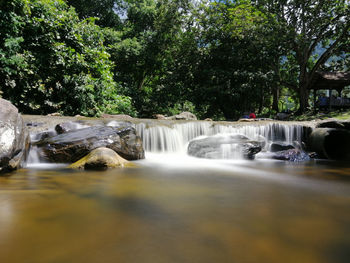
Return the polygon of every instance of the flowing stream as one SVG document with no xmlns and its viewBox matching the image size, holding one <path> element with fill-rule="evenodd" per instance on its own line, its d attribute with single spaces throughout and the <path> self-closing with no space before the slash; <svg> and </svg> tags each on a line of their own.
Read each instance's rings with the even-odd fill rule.
<svg viewBox="0 0 350 263">
<path fill-rule="evenodd" d="M 135 124 L 142 137 L 146 151 L 146 159 L 135 162 L 140 168 L 116 169 L 100 172 L 86 172 L 69 170 L 62 166 L 43 165 L 35 148 L 31 153 L 31 162 L 26 169 L 22 169 L 6 177 L 0 176 L 0 262 L 24 262 L 28 263 L 53 262 L 215 262 L 244 262 L 274 263 L 287 262 L 327 263 L 348 262 L 350 257 L 350 163 L 316 160 L 293 163 L 268 159 L 269 145 L 276 140 L 290 144 L 302 144 L 303 130 L 301 124 L 289 125 L 278 123 L 228 125 L 208 122 L 145 122 Z M 252 138 L 265 138 L 266 145 L 262 153 L 257 155 L 255 160 L 232 159 L 234 148 L 223 148 L 223 159 L 212 160 L 189 157 L 186 153 L 187 144 L 192 140 L 202 136 L 213 136 L 217 135 L 242 134 Z M 110 121 L 109 126 L 117 125 Z"/>
</svg>

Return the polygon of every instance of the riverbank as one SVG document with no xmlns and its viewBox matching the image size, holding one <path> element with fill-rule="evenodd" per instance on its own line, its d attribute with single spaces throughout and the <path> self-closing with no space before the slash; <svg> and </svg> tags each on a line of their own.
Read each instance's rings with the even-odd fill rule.
<svg viewBox="0 0 350 263">
<path fill-rule="evenodd" d="M 289 119 L 289 120 L 294 121 L 312 121 L 332 119 L 343 120 L 350 120 L 350 110 L 345 110 L 347 111 L 339 111 L 323 112 L 319 112 L 309 111 L 301 115 L 297 116 L 291 116 Z"/>
</svg>

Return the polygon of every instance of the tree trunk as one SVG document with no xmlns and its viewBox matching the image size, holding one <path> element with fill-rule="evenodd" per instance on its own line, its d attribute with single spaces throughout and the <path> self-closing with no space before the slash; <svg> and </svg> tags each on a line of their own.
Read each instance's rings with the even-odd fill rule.
<svg viewBox="0 0 350 263">
<path fill-rule="evenodd" d="M 276 85 L 275 84 L 272 88 L 273 97 L 272 110 L 277 111 L 275 112 L 279 112 L 278 102 L 279 100 L 280 94 L 280 90 L 278 86 Z"/>
<path fill-rule="evenodd" d="M 307 61 L 308 60 L 304 59 L 304 63 L 301 64 L 300 68 L 301 70 L 299 78 L 299 106 L 298 113 L 301 114 L 305 112 L 308 106 L 308 94 L 309 96 L 308 88 L 309 82 L 307 68 Z"/>
<path fill-rule="evenodd" d="M 301 82 L 299 89 L 299 100 L 300 106 L 298 112 L 299 113 L 301 114 L 305 112 L 306 111 L 308 106 L 309 106 L 308 101 L 309 93 L 307 89 L 307 85 L 302 83 Z"/>
</svg>

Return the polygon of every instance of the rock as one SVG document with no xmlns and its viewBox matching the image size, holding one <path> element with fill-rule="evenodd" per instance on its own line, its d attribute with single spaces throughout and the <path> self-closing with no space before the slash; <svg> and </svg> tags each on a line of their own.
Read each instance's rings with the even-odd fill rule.
<svg viewBox="0 0 350 263">
<path fill-rule="evenodd" d="M 71 130 L 75 130 L 84 128 L 89 127 L 88 125 L 84 125 L 78 122 L 64 122 L 59 124 L 58 123 L 55 127 L 55 132 L 56 130 L 57 134 L 61 134 L 67 132 Z"/>
<path fill-rule="evenodd" d="M 155 114 L 154 117 L 155 119 L 162 120 L 166 120 L 167 118 L 165 115 L 161 114 Z"/>
<path fill-rule="evenodd" d="M 320 157 L 324 157 L 329 159 L 340 160 L 350 160 L 350 131 L 345 129 L 325 128 L 317 128 L 312 131 L 309 137 L 308 144 L 308 149 L 317 153 Z"/>
<path fill-rule="evenodd" d="M 330 128 L 341 129 L 345 129 L 350 130 L 350 122 L 345 121 L 333 120 L 326 120 L 328 121 L 323 121 L 317 124 L 316 127 L 317 128 Z"/>
<path fill-rule="evenodd" d="M 282 142 L 275 142 L 271 144 L 270 149 L 271 152 L 276 152 L 292 149 L 294 149 L 294 146 L 292 145 L 286 144 Z"/>
<path fill-rule="evenodd" d="M 256 120 L 254 119 L 242 118 L 237 121 L 239 122 L 251 122 Z"/>
<path fill-rule="evenodd" d="M 102 147 L 93 150 L 87 155 L 81 159 L 74 163 L 67 168 L 79 169 L 92 170 L 104 170 L 109 168 L 124 167 L 134 167 L 136 166 L 132 163 L 119 156 L 116 152 L 108 148 Z"/>
<path fill-rule="evenodd" d="M 21 167 L 21 163 L 25 161 L 27 156 L 30 145 L 30 139 L 28 131 L 26 126 L 21 116 L 18 112 L 18 109 L 8 101 L 0 98 L 0 172 L 4 172 L 11 171 L 17 169 Z"/>
<path fill-rule="evenodd" d="M 262 147 L 260 142 L 251 140 L 247 137 L 242 135 L 216 135 L 200 139 L 196 139 L 190 142 L 188 148 L 188 154 L 192 156 L 200 158 L 217 159 L 229 159 L 239 157 L 243 157 L 247 159 L 254 159 L 255 155 L 256 154 L 261 151 Z"/>
<path fill-rule="evenodd" d="M 111 149 L 118 153 L 119 155 L 128 160 L 144 159 L 144 151 L 141 138 L 137 135 L 134 127 L 126 127 L 118 128 L 106 126 L 96 126 L 94 127 L 90 127 L 77 130 L 72 130 L 37 143 L 37 147 L 41 148 L 46 157 L 47 161 L 62 163 L 70 163 L 75 162 L 95 149 L 101 147 L 106 147 Z"/>
<path fill-rule="evenodd" d="M 46 116 L 54 116 L 58 117 L 62 116 L 62 114 L 57 112 L 49 114 Z"/>
<path fill-rule="evenodd" d="M 48 130 L 32 135 L 32 144 L 35 144 L 40 141 L 44 140 L 48 138 L 53 137 L 57 135 L 57 132 L 53 130 Z"/>
<path fill-rule="evenodd" d="M 180 114 L 169 117 L 168 119 L 175 120 L 197 120 L 197 118 L 193 113 L 187 112 L 184 112 L 180 113 Z"/>
<path fill-rule="evenodd" d="M 282 151 L 276 152 L 275 152 L 272 157 L 273 159 L 290 161 L 293 162 L 307 161 L 310 160 L 310 156 L 308 154 L 301 150 L 297 149 L 290 149 Z"/>
</svg>

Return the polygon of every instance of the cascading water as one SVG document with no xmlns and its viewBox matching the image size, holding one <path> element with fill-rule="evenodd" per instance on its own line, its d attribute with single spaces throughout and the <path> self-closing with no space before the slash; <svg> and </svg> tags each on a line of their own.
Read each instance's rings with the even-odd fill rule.
<svg viewBox="0 0 350 263">
<path fill-rule="evenodd" d="M 155 153 L 184 153 L 186 150 L 186 146 L 191 140 L 205 136 L 221 135 L 224 136 L 237 135 L 237 134 L 246 136 L 253 140 L 265 140 L 266 142 L 265 150 L 269 150 L 270 144 L 277 141 L 287 144 L 295 144 L 295 142 L 300 145 L 302 141 L 303 131 L 303 126 L 296 124 L 287 124 L 274 122 L 270 123 L 238 124 L 226 124 L 206 122 L 196 121 L 198 122 L 170 123 L 172 122 L 148 123 L 141 123 L 136 125 L 136 128 L 143 140 L 144 147 L 146 152 Z M 230 145 L 222 145 L 222 154 L 223 158 L 231 158 L 238 155 L 235 152 L 237 147 Z"/>
<path fill-rule="evenodd" d="M 157 160 L 161 157 L 181 159 L 181 163 L 195 161 L 193 159 L 189 161 L 187 153 L 188 144 L 192 141 L 202 139 L 211 136 L 214 141 L 218 139 L 224 142 L 218 149 L 218 159 L 243 159 L 241 151 L 242 147 L 236 144 L 226 143 L 226 139 L 230 139 L 235 135 L 243 135 L 254 141 L 264 142 L 264 146 L 263 151 L 269 151 L 271 143 L 278 141 L 285 144 L 297 144 L 301 145 L 303 133 L 303 126 L 296 123 L 263 122 L 245 123 L 226 123 L 222 122 L 190 121 L 186 122 L 174 121 L 142 120 L 143 121 L 133 125 L 143 141 L 143 145 L 146 152 L 146 159 L 155 156 Z M 29 166 L 38 165 L 43 163 L 41 156 L 40 150 L 35 146 L 35 142 L 49 136 L 58 135 L 54 129 L 31 135 L 32 145 L 28 158 L 28 162 Z M 130 122 L 111 121 L 105 125 L 109 126 L 118 127 L 125 125 L 130 125 Z M 78 123 L 71 123 L 71 129 L 79 129 L 87 127 L 87 125 L 82 125 Z"/>
</svg>

